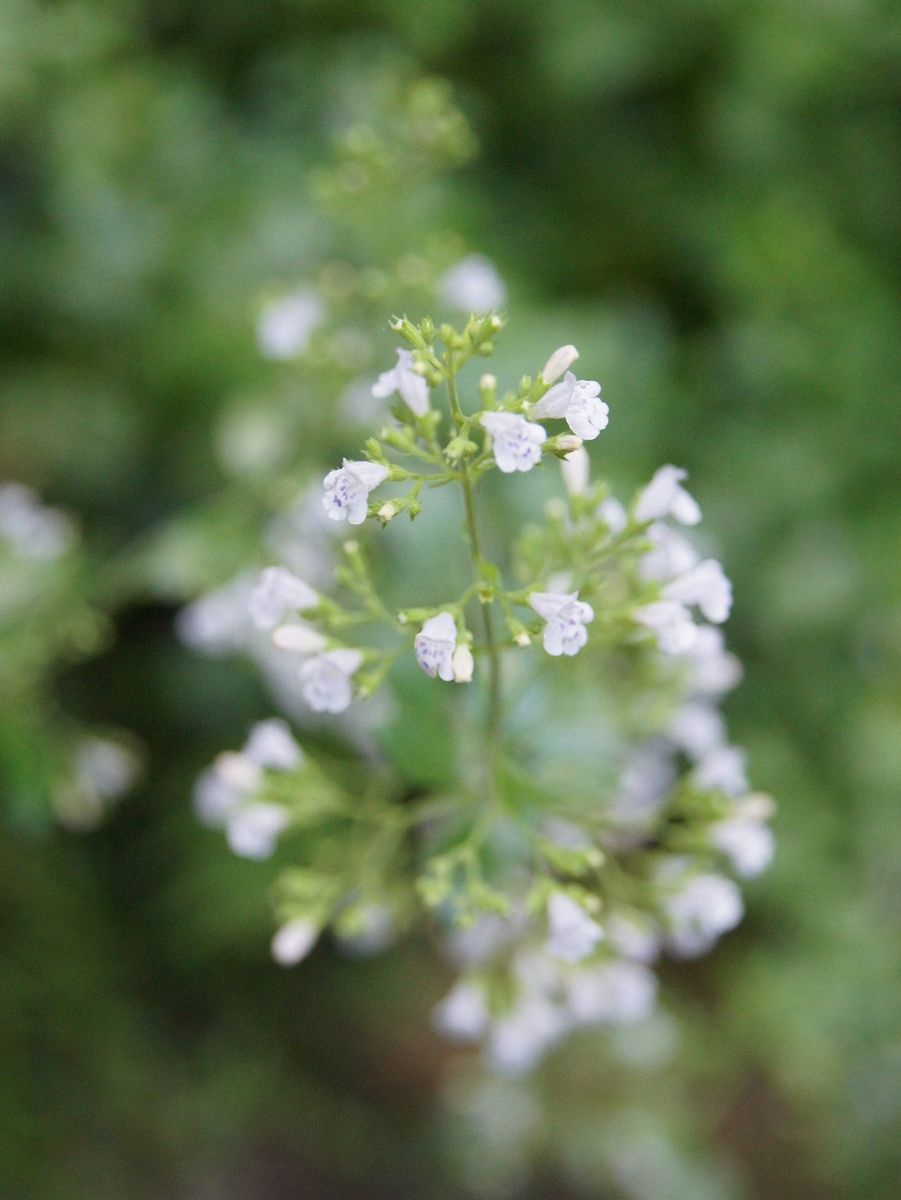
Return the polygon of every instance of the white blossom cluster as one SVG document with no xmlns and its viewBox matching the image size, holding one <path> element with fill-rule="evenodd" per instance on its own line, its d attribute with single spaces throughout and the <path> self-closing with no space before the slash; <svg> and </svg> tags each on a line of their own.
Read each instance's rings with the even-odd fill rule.
<svg viewBox="0 0 901 1200">
<path fill-rule="evenodd" d="M 491 314 L 470 318 L 462 331 L 398 318 L 391 327 L 408 343 L 371 386 L 373 399 L 396 402 L 377 437 L 323 476 L 319 511 L 332 529 L 416 518 L 433 487 L 459 487 L 472 568 L 457 594 L 430 606 L 388 604 L 378 590 L 369 546 L 354 537 L 341 543 L 334 572 L 337 589 L 292 561 L 266 567 L 243 593 L 246 619 L 291 676 L 307 710 L 334 716 L 376 693 L 404 658 L 440 684 L 469 685 L 470 731 L 460 745 L 459 792 L 403 805 L 372 761 L 359 764 L 373 846 L 365 852 L 367 897 L 350 876 L 334 883 L 334 842 L 323 842 L 330 866 L 291 874 L 272 953 L 285 966 L 304 958 L 326 927 L 362 936 L 362 912 L 389 914 L 394 931 L 423 915 L 458 931 L 453 954 L 462 976 L 436 1010 L 436 1025 L 456 1040 L 482 1043 L 489 1063 L 512 1073 L 529 1069 L 569 1031 L 592 1025 L 626 1025 L 650 1018 L 659 989 L 652 963 L 663 953 L 689 958 L 705 952 L 743 919 L 743 899 L 734 877 L 751 878 L 766 868 L 773 853 L 772 801 L 750 789 L 744 752 L 730 742 L 717 702 L 740 678 L 740 664 L 726 649 L 721 627 L 732 610 L 732 587 L 721 565 L 688 536 L 702 516 L 681 468 L 665 464 L 626 506 L 593 481 L 588 449 L 608 427 L 610 412 L 597 381 L 576 376 L 576 347 L 564 345 L 516 389 L 502 393 L 494 375 L 482 374 L 475 403 L 458 395 L 458 373 L 470 360 L 489 354 L 504 322 Z M 242 752 L 220 756 L 198 784 L 196 806 L 204 821 L 221 826 L 233 851 L 248 858 L 267 858 L 294 819 L 290 805 L 273 798 L 273 772 L 297 772 L 304 760 L 286 725 L 267 721 L 256 727 Z M 484 557 L 477 486 L 493 470 L 510 486 L 557 459 L 568 500 L 549 503 L 544 519 L 509 540 L 500 563 Z M 579 699 L 575 723 L 549 699 L 529 737 L 518 737 L 515 715 L 504 710 L 507 673 L 514 676 L 523 707 L 555 694 Z M 446 281 L 461 299 L 489 298 L 492 281 L 483 264 L 470 263 Z M 356 795 L 338 785 L 330 803 L 346 816 L 344 863 L 354 863 Z M 222 639 L 231 637 L 231 610 L 219 622 Z M 564 768 L 542 776 L 542 755 Z M 452 736 L 436 725 L 435 740 Z"/>
</svg>

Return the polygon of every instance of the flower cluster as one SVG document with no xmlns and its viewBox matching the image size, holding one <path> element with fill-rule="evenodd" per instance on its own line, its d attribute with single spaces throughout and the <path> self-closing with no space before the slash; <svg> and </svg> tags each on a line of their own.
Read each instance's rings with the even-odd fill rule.
<svg viewBox="0 0 901 1200">
<path fill-rule="evenodd" d="M 342 542 L 333 589 L 279 564 L 265 568 L 247 597 L 249 619 L 296 680 L 305 705 L 315 713 L 338 714 L 400 679 L 397 700 L 404 712 L 404 660 L 434 682 L 415 705 L 455 764 L 439 786 L 410 803 L 403 769 L 382 750 L 358 763 L 356 784 L 334 773 L 312 743 L 302 753 L 285 726 L 273 721 L 256 728 L 243 752 L 221 756 L 198 785 L 197 806 L 205 820 L 223 827 L 233 851 L 251 859 L 269 856 L 286 830 L 304 825 L 307 865 L 285 870 L 273 954 L 283 964 L 300 961 L 328 925 L 340 938 L 363 936 L 366 912 L 396 933 L 425 916 L 450 935 L 449 952 L 463 974 L 436 1012 L 437 1026 L 459 1040 L 483 1040 L 489 1060 L 503 1070 L 525 1070 L 569 1030 L 586 1025 L 643 1021 L 654 1008 L 657 986 L 651 963 L 661 952 L 689 958 L 707 950 L 743 917 L 742 895 L 731 876 L 751 877 L 765 868 L 773 851 L 770 798 L 750 792 L 743 752 L 729 742 L 716 702 L 741 675 L 719 629 L 732 608 L 731 585 L 718 561 L 704 556 L 683 530 L 702 518 L 682 469 L 664 465 L 626 507 L 593 480 L 587 446 L 607 428 L 610 414 L 597 381 L 576 377 L 577 349 L 561 346 L 535 375 L 504 392 L 490 373 L 479 377 L 473 405 L 462 402 L 461 371 L 490 352 L 504 322 L 492 313 L 471 317 L 462 329 L 397 318 L 391 325 L 406 345 L 371 387 L 375 400 L 396 400 L 378 435 L 323 478 L 319 508 L 330 526 L 390 526 L 401 514 L 414 521 L 433 489 L 458 489 L 471 566 L 456 592 L 428 605 L 409 604 L 379 578 L 373 547 L 353 537 Z M 511 479 L 545 468 L 558 463 L 567 500 L 548 501 L 543 520 L 526 526 L 499 556 L 489 557 L 480 481 L 494 470 Z M 444 683 L 470 684 L 456 733 L 440 715 Z"/>
</svg>

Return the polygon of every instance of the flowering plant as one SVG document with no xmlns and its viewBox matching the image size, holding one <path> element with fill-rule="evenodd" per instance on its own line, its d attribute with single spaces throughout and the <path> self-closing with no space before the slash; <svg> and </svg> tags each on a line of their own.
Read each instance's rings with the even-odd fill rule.
<svg viewBox="0 0 901 1200">
<path fill-rule="evenodd" d="M 297 672 L 304 701 L 315 712 L 339 715 L 404 674 L 404 663 L 416 663 L 429 688 L 467 684 L 456 716 L 433 711 L 420 728 L 440 766 L 429 781 L 410 778 L 396 736 L 335 757 L 321 746 L 300 748 L 282 720 L 260 723 L 241 752 L 221 755 L 199 781 L 196 800 L 203 819 L 223 826 L 235 853 L 264 859 L 284 840 L 294 856 L 277 881 L 274 956 L 285 965 L 301 961 L 326 929 L 358 948 L 374 948 L 423 919 L 442 932 L 460 977 L 435 1013 L 438 1026 L 454 1038 L 484 1041 L 490 1062 L 510 1071 L 527 1068 L 567 1030 L 581 1025 L 639 1020 L 653 1009 L 656 983 L 650 964 L 662 949 L 685 957 L 702 953 L 743 916 L 740 891 L 728 873 L 750 876 L 765 868 L 772 851 L 769 798 L 749 792 L 742 752 L 729 744 L 715 701 L 738 680 L 739 664 L 725 649 L 719 626 L 729 615 L 732 589 L 718 561 L 703 557 L 675 525 L 697 525 L 701 515 L 679 468 L 663 466 L 626 509 L 591 477 L 586 441 L 595 441 L 608 425 L 609 411 L 597 382 L 575 377 L 576 348 L 559 348 L 537 374 L 504 391 L 492 374 L 481 375 L 469 401 L 462 386 L 469 363 L 490 355 L 504 322 L 492 314 L 471 317 L 462 328 L 397 318 L 391 326 L 406 344 L 372 389 L 377 398 L 397 397 L 391 422 L 324 478 L 321 503 L 329 522 L 356 527 L 418 518 L 438 489 L 458 490 L 469 565 L 454 591 L 429 604 L 394 604 L 390 591 L 402 568 L 383 581 L 368 544 L 354 535 L 343 542 L 335 594 L 325 595 L 281 565 L 266 568 L 249 598 L 250 617 Z M 498 553 L 489 554 L 485 534 L 489 476 L 529 474 L 557 459 L 567 499 L 555 498 Z M 453 559 L 455 548 L 431 547 L 435 562 Z"/>
</svg>

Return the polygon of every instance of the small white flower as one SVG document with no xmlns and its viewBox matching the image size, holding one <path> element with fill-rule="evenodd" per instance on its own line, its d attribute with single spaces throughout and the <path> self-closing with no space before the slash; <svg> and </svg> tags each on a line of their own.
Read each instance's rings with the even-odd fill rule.
<svg viewBox="0 0 901 1200">
<path fill-rule="evenodd" d="M 0 486 L 0 538 L 9 542 L 16 552 L 29 559 L 38 560 L 50 560 L 58 558 L 69 549 L 73 542 L 75 531 L 69 519 L 59 511 L 43 505 L 33 490 L 21 484 L 7 483 Z"/>
<path fill-rule="evenodd" d="M 542 426 L 528 421 L 521 415 L 504 412 L 490 412 L 482 414 L 481 423 L 493 438 L 495 460 L 499 469 L 505 473 L 529 471 L 541 460 L 541 447 L 548 435 Z"/>
<path fill-rule="evenodd" d="M 652 971 L 642 964 L 620 960 L 602 963 L 573 973 L 567 984 L 567 1001 L 570 1012 L 579 1023 L 588 1025 L 606 1022 L 613 1024 L 633 1024 L 648 1018 L 654 1010 L 657 986 L 656 979 Z"/>
<path fill-rule="evenodd" d="M 286 771 L 291 771 L 301 765 L 302 753 L 286 722 L 276 717 L 253 725 L 242 753 L 245 757 L 262 768 Z"/>
<path fill-rule="evenodd" d="M 540 994 L 528 994 L 521 997 L 513 1011 L 492 1025 L 486 1050 L 487 1058 L 492 1066 L 505 1074 L 520 1075 L 534 1067 L 544 1054 L 566 1031 L 570 1024 L 567 1013 Z"/>
<path fill-rule="evenodd" d="M 662 600 L 642 606 L 635 611 L 634 616 L 638 622 L 653 631 L 656 636 L 660 650 L 669 655 L 678 655 L 690 649 L 696 635 L 696 628 L 687 609 L 683 605 L 671 600 Z"/>
<path fill-rule="evenodd" d="M 293 653 L 309 655 L 320 652 L 325 649 L 327 642 L 325 637 L 308 624 L 301 622 L 297 622 L 280 626 L 272 632 L 272 641 L 276 648 Z"/>
<path fill-rule="evenodd" d="M 719 562 L 708 558 L 663 587 L 663 596 L 687 606 L 697 606 L 707 620 L 718 624 L 727 620 L 732 607 L 732 587 Z"/>
<path fill-rule="evenodd" d="M 609 423 L 609 406 L 599 399 L 601 387 L 597 381 L 577 379 L 571 371 L 567 371 L 562 381 L 554 385 L 531 410 L 530 416 L 540 419 L 564 418 L 574 434 L 586 440 L 593 440 Z"/>
<path fill-rule="evenodd" d="M 304 918 L 297 918 L 286 923 L 277 930 L 271 942 L 271 950 L 273 958 L 279 965 L 287 967 L 295 965 L 308 956 L 319 937 L 319 928 L 312 922 Z"/>
<path fill-rule="evenodd" d="M 388 467 L 366 461 L 351 461 L 344 458 L 342 468 L 331 471 L 325 476 L 322 503 L 330 519 L 334 521 L 347 520 L 350 525 L 362 524 L 367 515 L 369 493 L 386 480 L 389 473 Z"/>
<path fill-rule="evenodd" d="M 733 881 L 713 874 L 701 874 L 689 878 L 665 901 L 664 908 L 670 923 L 668 942 L 675 952 L 685 957 L 694 957 L 707 951 L 721 934 L 735 927 L 745 914 L 740 891 Z"/>
<path fill-rule="evenodd" d="M 279 836 L 290 822 L 289 814 L 279 805 L 268 803 L 253 803 L 231 811 L 226 818 L 226 837 L 233 852 L 242 857 L 255 860 L 261 860 L 271 857 Z"/>
<path fill-rule="evenodd" d="M 582 495 L 587 490 L 590 477 L 590 456 L 581 444 L 578 448 L 567 454 L 565 458 L 561 460 L 561 469 L 564 485 L 567 491 L 571 496 Z"/>
<path fill-rule="evenodd" d="M 267 303 L 260 314 L 257 328 L 257 339 L 260 350 L 264 357 L 274 360 L 286 360 L 300 356 L 308 346 L 311 336 L 322 322 L 325 312 L 323 301 L 317 293 L 308 287 Z"/>
<path fill-rule="evenodd" d="M 372 389 L 372 395 L 377 398 L 386 398 L 397 392 L 404 402 L 415 415 L 421 417 L 425 415 L 429 408 L 429 389 L 425 378 L 414 370 L 413 351 L 404 349 L 397 349 L 398 362 L 395 367 L 381 374 Z"/>
<path fill-rule="evenodd" d="M 352 697 L 351 679 L 362 663 L 363 655 L 358 649 L 342 648 L 320 654 L 304 662 L 300 669 L 301 688 L 303 697 L 314 711 L 335 713 L 344 711 L 350 704 Z"/>
<path fill-rule="evenodd" d="M 540 373 L 542 379 L 548 385 L 555 383 L 572 365 L 579 357 L 579 353 L 574 345 L 568 344 L 554 351 L 547 361 Z"/>
<path fill-rule="evenodd" d="M 606 525 L 610 533 L 614 535 L 618 534 L 624 530 L 628 523 L 628 516 L 624 507 L 615 497 L 610 496 L 603 500 L 598 507 L 597 513 Z"/>
<path fill-rule="evenodd" d="M 271 629 L 280 622 L 288 611 L 302 611 L 316 606 L 319 601 L 318 593 L 284 567 L 271 567 L 264 570 L 249 599 L 248 611 L 255 626 L 260 629 Z"/>
<path fill-rule="evenodd" d="M 437 1006 L 433 1012 L 433 1021 L 437 1029 L 446 1036 L 458 1041 L 473 1041 L 479 1038 L 487 1028 L 490 1016 L 486 995 L 483 987 L 471 981 L 464 980 L 457 983 Z"/>
<path fill-rule="evenodd" d="M 703 790 L 717 790 L 736 797 L 746 792 L 748 787 L 746 772 L 746 754 L 738 746 L 717 746 L 703 757 L 695 769 L 693 778 L 696 786 Z"/>
<path fill-rule="evenodd" d="M 501 308 L 506 301 L 506 288 L 503 280 L 492 261 L 483 255 L 471 254 L 466 256 L 448 270 L 440 282 L 441 295 L 446 302 L 463 312 L 480 314 Z"/>
<path fill-rule="evenodd" d="M 590 605 L 578 599 L 578 592 L 564 594 L 550 592 L 529 594 L 528 601 L 531 608 L 546 621 L 543 642 L 546 652 L 553 656 L 565 655 L 573 656 L 586 644 L 588 635 L 586 625 L 594 619 L 594 612 Z"/>
<path fill-rule="evenodd" d="M 691 525 L 697 524 L 701 519 L 701 511 L 696 501 L 680 484 L 688 476 L 686 471 L 671 465 L 665 465 L 657 470 L 651 480 L 639 495 L 635 509 L 635 518 L 640 522 L 657 520 L 670 515 L 682 524 Z"/>
<path fill-rule="evenodd" d="M 687 702 L 677 709 L 670 721 L 666 734 L 676 746 L 696 762 L 723 745 L 725 738 L 725 724 L 719 712 L 709 704 L 698 702 Z"/>
<path fill-rule="evenodd" d="M 81 784 L 105 800 L 115 799 L 128 789 L 137 775 L 138 763 L 135 755 L 124 746 L 106 738 L 90 737 L 81 744 L 75 756 L 75 774 Z"/>
<path fill-rule="evenodd" d="M 694 639 L 684 656 L 691 670 L 691 689 L 695 694 L 709 696 L 719 695 L 735 687 L 741 679 L 742 667 L 738 657 L 725 650 L 725 641 L 722 631 L 715 626 L 698 625 Z"/>
<path fill-rule="evenodd" d="M 452 660 L 454 681 L 458 683 L 467 683 L 472 681 L 474 666 L 473 656 L 470 647 L 465 644 L 460 644 L 454 651 Z"/>
<path fill-rule="evenodd" d="M 773 856 L 775 843 L 772 831 L 761 819 L 745 813 L 739 812 L 711 826 L 711 840 L 714 846 L 729 859 L 736 872 L 743 877 L 749 878 L 760 874 L 769 864 Z"/>
<path fill-rule="evenodd" d="M 456 623 L 451 613 L 444 612 L 426 620 L 420 632 L 416 635 L 414 646 L 417 662 L 425 673 L 433 678 L 437 676 L 444 681 L 454 680 L 454 657 L 457 635 Z"/>
<path fill-rule="evenodd" d="M 603 930 L 576 901 L 563 892 L 554 892 L 548 903 L 549 937 L 546 946 L 549 955 L 569 963 L 580 962 L 591 954 L 604 936 Z"/>
<path fill-rule="evenodd" d="M 699 563 L 699 556 L 692 544 L 679 532 L 660 522 L 651 525 L 645 535 L 652 544 L 652 548 L 642 557 L 639 566 L 639 572 L 643 580 L 663 583 L 686 574 Z"/>
</svg>

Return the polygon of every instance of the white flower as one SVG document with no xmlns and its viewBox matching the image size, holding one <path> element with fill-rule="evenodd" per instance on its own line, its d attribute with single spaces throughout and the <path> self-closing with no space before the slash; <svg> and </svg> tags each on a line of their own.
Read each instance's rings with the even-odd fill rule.
<svg viewBox="0 0 901 1200">
<path fill-rule="evenodd" d="M 657 986 L 654 973 L 642 964 L 620 960 L 602 963 L 573 973 L 567 983 L 567 999 L 569 1010 L 580 1024 L 597 1024 L 603 1022 L 615 1024 L 631 1024 L 647 1019 L 654 1010 Z"/>
<path fill-rule="evenodd" d="M 748 783 L 746 772 L 746 754 L 738 747 L 728 745 L 716 747 L 703 757 L 694 772 L 693 779 L 696 786 L 703 790 L 718 790 L 732 796 L 740 795 L 747 791 Z"/>
<path fill-rule="evenodd" d="M 274 718 L 254 724 L 242 753 L 247 759 L 263 768 L 287 771 L 293 770 L 301 764 L 303 755 L 286 722 L 280 719 Z"/>
<path fill-rule="evenodd" d="M 611 496 L 603 500 L 598 507 L 597 513 L 604 522 L 611 534 L 616 535 L 624 530 L 628 522 L 628 516 L 620 501 Z"/>
<path fill-rule="evenodd" d="M 301 689 L 303 697 L 313 710 L 319 712 L 343 712 L 349 705 L 352 698 L 351 678 L 363 662 L 363 656 L 358 649 L 342 648 L 325 652 L 307 660 L 300 668 Z"/>
<path fill-rule="evenodd" d="M 465 644 L 461 644 L 454 650 L 452 661 L 454 681 L 458 683 L 467 683 L 472 681 L 474 666 L 473 656 L 470 647 Z"/>
<path fill-rule="evenodd" d="M 740 892 L 734 881 L 712 874 L 701 874 L 689 878 L 665 900 L 664 908 L 670 923 L 668 942 L 677 953 L 686 957 L 693 957 L 707 951 L 720 935 L 736 926 L 743 918 L 744 908 Z"/>
<path fill-rule="evenodd" d="M 323 301 L 316 292 L 309 288 L 304 288 L 266 304 L 260 315 L 257 327 L 257 337 L 259 348 L 264 357 L 274 360 L 287 360 L 301 355 L 305 350 L 313 333 L 323 320 L 325 311 Z"/>
<path fill-rule="evenodd" d="M 666 598 L 688 606 L 697 606 L 707 620 L 718 624 L 726 620 L 731 610 L 732 600 L 732 587 L 719 562 L 712 559 L 707 559 L 663 587 L 663 594 Z"/>
<path fill-rule="evenodd" d="M 548 436 L 542 426 L 528 421 L 521 415 L 503 412 L 490 412 L 482 414 L 481 423 L 493 438 L 495 460 L 499 469 L 505 473 L 529 471 L 541 460 L 541 446 Z"/>
<path fill-rule="evenodd" d="M 642 606 L 635 611 L 634 616 L 637 621 L 654 632 L 661 650 L 666 654 L 675 655 L 681 654 L 690 648 L 696 636 L 696 628 L 687 609 L 683 605 L 671 600 L 662 600 Z"/>
<path fill-rule="evenodd" d="M 701 625 L 696 628 L 695 637 L 684 656 L 691 670 L 691 687 L 693 692 L 700 695 L 718 695 L 735 687 L 741 678 L 742 672 L 741 664 L 737 657 L 725 650 L 725 641 L 721 629 L 708 625 Z"/>
<path fill-rule="evenodd" d="M 579 357 L 579 353 L 574 345 L 568 344 L 554 351 L 540 372 L 541 377 L 546 384 L 551 385 L 565 373 Z"/>
<path fill-rule="evenodd" d="M 350 525 L 362 524 L 367 515 L 369 493 L 385 481 L 389 473 L 388 467 L 366 461 L 351 461 L 344 458 L 342 468 L 331 471 L 325 476 L 322 503 L 330 519 L 334 521 L 347 520 Z"/>
<path fill-rule="evenodd" d="M 520 999 L 515 1009 L 492 1026 L 486 1052 L 491 1065 L 502 1072 L 515 1075 L 524 1073 L 534 1067 L 548 1048 L 565 1033 L 569 1023 L 567 1014 L 541 994 L 527 994 Z"/>
<path fill-rule="evenodd" d="M 604 936 L 603 930 L 576 901 L 563 892 L 555 892 L 550 898 L 547 908 L 550 934 L 546 946 L 547 952 L 554 957 L 570 963 L 576 963 L 589 956 Z"/>
<path fill-rule="evenodd" d="M 249 599 L 248 611 L 255 626 L 260 629 L 271 629 L 280 622 L 288 611 L 302 611 L 316 606 L 319 601 L 318 593 L 284 567 L 271 567 L 264 570 Z"/>
<path fill-rule="evenodd" d="M 386 398 L 397 392 L 405 403 L 414 414 L 420 417 L 424 416 L 429 408 L 429 389 L 425 378 L 414 370 L 413 351 L 404 349 L 397 349 L 398 362 L 395 367 L 381 374 L 372 389 L 372 395 L 377 398 Z"/>
<path fill-rule="evenodd" d="M 70 521 L 63 513 L 43 505 L 33 490 L 21 484 L 8 483 L 0 486 L 0 538 L 7 540 L 18 553 L 29 559 L 48 560 L 56 559 L 70 548 L 74 540 L 74 529 Z"/>
<path fill-rule="evenodd" d="M 242 857 L 259 860 L 270 857 L 274 851 L 278 837 L 290 822 L 289 814 L 279 805 L 268 803 L 253 803 L 231 811 L 226 817 L 226 837 L 233 852 Z"/>
<path fill-rule="evenodd" d="M 662 523 L 654 523 L 648 529 L 645 535 L 652 544 L 652 548 L 642 557 L 639 566 L 639 573 L 645 581 L 665 582 L 687 573 L 699 563 L 699 556 L 692 544 L 679 532 Z"/>
<path fill-rule="evenodd" d="M 639 495 L 635 509 L 635 518 L 640 522 L 655 520 L 671 515 L 682 524 L 691 525 L 697 524 L 701 518 L 700 509 L 693 497 L 679 485 L 687 476 L 686 471 L 671 465 L 665 465 L 659 469 Z"/>
<path fill-rule="evenodd" d="M 564 418 L 574 434 L 586 440 L 593 440 L 607 426 L 609 419 L 609 406 L 599 399 L 601 388 L 599 382 L 588 380 L 577 380 L 573 372 L 567 371 L 563 380 L 552 387 L 532 409 L 530 415 L 538 419 Z"/>
<path fill-rule="evenodd" d="M 711 840 L 714 846 L 729 859 L 736 872 L 743 877 L 749 878 L 758 875 L 769 865 L 774 853 L 774 837 L 770 828 L 758 817 L 740 811 L 734 815 L 714 824 L 711 828 Z"/>
<path fill-rule="evenodd" d="M 471 254 L 466 256 L 448 270 L 439 284 L 443 300 L 464 312 L 482 314 L 502 307 L 506 299 L 506 288 L 503 280 L 491 260 L 479 254 Z"/>
<path fill-rule="evenodd" d="M 722 717 L 718 711 L 708 704 L 699 702 L 688 702 L 678 708 L 671 719 L 666 733 L 670 740 L 696 762 L 711 752 L 723 745 L 725 738 L 725 725 Z"/>
<path fill-rule="evenodd" d="M 543 643 L 547 653 L 553 656 L 566 655 L 573 656 L 586 644 L 588 635 L 586 625 L 594 619 L 594 612 L 590 605 L 578 599 L 578 592 L 563 594 L 550 592 L 529 594 L 528 601 L 531 608 L 546 621 Z"/>
<path fill-rule="evenodd" d="M 304 918 L 297 918 L 286 923 L 278 929 L 272 939 L 271 950 L 274 959 L 279 965 L 287 967 L 295 965 L 307 957 L 318 939 L 319 929 L 314 923 Z"/>
<path fill-rule="evenodd" d="M 444 612 L 426 620 L 420 632 L 416 635 L 414 646 L 417 662 L 425 673 L 433 678 L 437 676 L 444 681 L 454 680 L 454 657 L 457 635 L 456 623 L 451 613 Z"/>
<path fill-rule="evenodd" d="M 485 1031 L 488 1025 L 490 1014 L 484 988 L 478 984 L 464 979 L 457 983 L 438 1005 L 433 1012 L 433 1021 L 437 1029 L 446 1036 L 456 1040 L 469 1041 L 478 1039 Z"/>
</svg>

